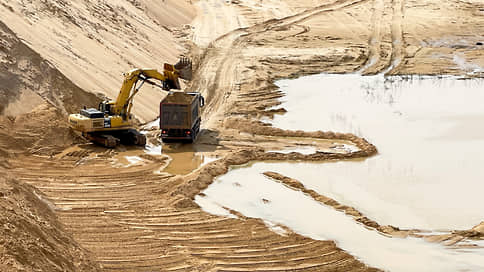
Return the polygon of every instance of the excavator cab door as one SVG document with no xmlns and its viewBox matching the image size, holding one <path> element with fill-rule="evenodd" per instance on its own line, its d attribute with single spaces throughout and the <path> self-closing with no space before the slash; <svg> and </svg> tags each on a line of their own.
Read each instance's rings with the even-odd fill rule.
<svg viewBox="0 0 484 272">
<path fill-rule="evenodd" d="M 105 114 L 106 114 L 110 115 L 111 105 L 108 101 L 102 101 L 104 102 L 100 102 L 99 105 L 98 110 Z"/>
<path fill-rule="evenodd" d="M 100 102 L 98 106 L 98 110 L 104 113 L 105 113 L 104 108 L 105 110 L 105 102 L 103 101 L 104 102 Z"/>
</svg>

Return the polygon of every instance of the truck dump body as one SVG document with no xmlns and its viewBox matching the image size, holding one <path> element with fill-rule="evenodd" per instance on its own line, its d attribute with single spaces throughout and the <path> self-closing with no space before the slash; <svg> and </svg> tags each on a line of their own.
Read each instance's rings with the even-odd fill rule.
<svg viewBox="0 0 484 272">
<path fill-rule="evenodd" d="M 203 97 L 198 93 L 172 92 L 165 97 L 160 103 L 160 126 L 162 139 L 166 140 L 173 139 L 194 141 L 200 129 L 200 107 L 203 106 Z"/>
</svg>

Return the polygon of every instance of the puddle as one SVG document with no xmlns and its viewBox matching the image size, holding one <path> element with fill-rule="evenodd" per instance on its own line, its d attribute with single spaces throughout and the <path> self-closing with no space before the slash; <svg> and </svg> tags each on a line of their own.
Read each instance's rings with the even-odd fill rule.
<svg viewBox="0 0 484 272">
<path fill-rule="evenodd" d="M 306 155 L 316 154 L 314 153 L 318 152 L 318 149 L 316 147 L 312 146 L 304 146 L 296 148 L 295 147 L 279 150 L 272 150 L 266 151 L 270 153 L 275 153 L 288 154 L 294 152 Z"/>
<path fill-rule="evenodd" d="M 198 168 L 202 166 L 218 159 L 213 157 L 208 156 L 197 150 L 193 144 L 186 144 L 176 143 L 174 144 L 163 144 L 162 151 L 160 148 L 160 152 L 169 156 L 171 160 L 167 167 L 161 170 L 161 172 L 167 172 L 171 174 L 176 174 L 183 175 L 188 174 Z"/>
<path fill-rule="evenodd" d="M 143 159 L 137 156 L 125 156 L 126 161 L 127 159 L 128 165 L 126 166 L 130 166 L 143 163 Z"/>
<path fill-rule="evenodd" d="M 120 151 L 114 158 L 113 165 L 119 167 L 128 167 L 140 165 L 151 162 L 142 158 L 141 155 L 146 154 L 154 156 L 160 156 L 167 155 L 170 159 L 168 164 L 166 167 L 163 162 L 159 165 L 163 167 L 155 173 L 164 173 L 184 175 L 189 173 L 202 166 L 219 159 L 218 158 L 206 155 L 206 152 L 197 150 L 194 145 L 190 144 L 175 143 L 171 144 L 155 145 L 148 143 L 145 147 L 145 149 L 135 148 L 131 148 L 127 150 Z"/>
<path fill-rule="evenodd" d="M 122 151 L 117 151 L 120 152 L 113 157 L 111 162 L 114 167 L 120 167 L 124 168 L 128 167 L 139 166 L 143 165 L 147 162 L 142 158 L 139 156 L 143 154 L 143 151 L 139 149 L 131 148 L 130 149 Z"/>
<path fill-rule="evenodd" d="M 314 146 L 307 146 L 291 147 L 287 147 L 283 149 L 277 150 L 268 150 L 267 152 L 271 153 L 275 153 L 288 154 L 293 152 L 298 153 L 305 155 L 310 155 L 314 154 L 318 152 L 344 153 L 348 153 L 355 152 L 359 150 L 359 148 L 353 145 L 333 143 L 329 148 L 318 148 Z"/>
<path fill-rule="evenodd" d="M 293 146 L 278 150 L 268 150 L 267 152 L 287 154 L 294 152 L 299 153 L 305 155 L 310 155 L 314 154 L 318 152 L 344 153 L 349 153 L 359 151 L 357 150 L 361 150 L 355 145 L 333 142 L 327 147 L 305 146 Z"/>
<path fill-rule="evenodd" d="M 294 152 L 306 155 L 314 154 L 317 152 L 340 153 L 349 153 L 361 150 L 350 141 L 322 139 L 302 137 L 289 137 L 267 136 L 259 140 L 259 144 L 264 147 L 267 152 L 287 154 Z M 264 142 L 268 139 L 272 140 L 269 142 Z M 281 149 L 279 146 L 285 146 Z"/>
<path fill-rule="evenodd" d="M 472 75 L 482 73 L 484 72 L 484 67 L 480 66 L 479 64 L 473 63 L 468 61 L 464 55 L 455 55 L 453 58 L 454 63 L 458 66 L 458 68 L 462 70 L 467 72 L 467 74 Z"/>
<path fill-rule="evenodd" d="M 162 147 L 163 146 L 159 145 L 146 144 L 145 147 L 145 153 L 151 155 L 162 155 Z"/>
<path fill-rule="evenodd" d="M 274 164 L 266 163 L 256 163 L 248 167 L 234 168 L 226 174 L 218 178 L 203 192 L 204 196 L 196 196 L 195 200 L 202 209 L 213 214 L 225 216 L 229 214 L 225 207 L 240 212 L 245 216 L 262 219 L 271 227 L 283 225 L 302 235 L 318 240 L 335 240 L 337 245 L 371 266 L 391 271 L 482 271 L 484 267 L 484 253 L 471 251 L 463 254 L 451 249 L 446 248 L 438 244 L 428 243 L 416 238 L 390 238 L 382 235 L 377 232 L 369 230 L 344 214 L 317 202 L 300 192 L 291 189 L 273 181 L 262 175 L 264 171 L 273 170 Z"/>
<path fill-rule="evenodd" d="M 212 199 L 210 199 L 203 197 L 197 196 L 197 200 L 196 201 L 199 206 L 203 207 L 204 210 L 208 211 L 213 214 L 231 218 L 238 218 L 238 217 L 231 213 L 228 209 L 224 208 L 221 204 Z"/>
<path fill-rule="evenodd" d="M 199 166 L 201 167 L 209 163 L 219 160 L 220 158 L 215 157 L 207 156 L 204 155 L 203 157 L 203 161 L 201 165 Z"/>
<path fill-rule="evenodd" d="M 484 163 L 484 108 L 482 104 L 484 97 L 483 80 L 460 80 L 454 77 L 423 77 L 404 80 L 398 77 L 369 76 L 365 77 L 356 74 L 340 75 L 326 75 L 322 74 L 293 80 L 282 80 L 277 83 L 286 94 L 281 106 L 289 111 L 283 115 L 277 115 L 270 122 L 276 127 L 292 130 L 350 132 L 366 138 L 377 146 L 380 155 L 363 161 L 349 161 L 314 164 L 309 163 L 297 164 L 284 163 L 268 169 L 299 180 L 307 186 L 346 205 L 352 206 L 383 225 L 389 224 L 403 228 L 414 228 L 431 230 L 469 229 L 484 219 L 484 200 L 482 196 L 484 172 L 481 167 Z"/>
<path fill-rule="evenodd" d="M 282 236 L 286 236 L 288 232 L 281 226 L 275 223 L 266 220 L 264 223 L 266 226 L 268 228 L 274 232 Z"/>
<path fill-rule="evenodd" d="M 346 153 L 349 153 L 356 152 L 360 150 L 357 146 L 349 144 L 338 144 L 336 143 L 331 147 L 333 150 L 337 150 L 342 151 Z"/>
<path fill-rule="evenodd" d="M 140 157 L 138 156 L 130 156 L 118 155 L 112 162 L 113 166 L 118 167 L 123 167 L 123 168 L 142 165 L 146 162 Z"/>
</svg>

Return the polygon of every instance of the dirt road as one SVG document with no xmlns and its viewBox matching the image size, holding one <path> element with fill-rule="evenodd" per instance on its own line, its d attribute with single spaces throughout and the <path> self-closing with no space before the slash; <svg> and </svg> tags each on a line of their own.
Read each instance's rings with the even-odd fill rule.
<svg viewBox="0 0 484 272">
<path fill-rule="evenodd" d="M 174 175 L 161 170 L 170 159 L 163 155 L 140 154 L 141 163 L 126 167 L 118 164 L 115 158 L 128 155 L 124 149 L 106 150 L 87 144 L 66 143 L 64 152 L 38 152 L 37 156 L 22 148 L 2 143 L 7 153 L 20 149 L 5 165 L 8 173 L 20 181 L 34 186 L 53 207 L 58 218 L 79 245 L 90 251 L 103 270 L 128 271 L 152 270 L 175 271 L 376 271 L 337 247 L 334 241 L 316 241 L 291 232 L 281 235 L 270 230 L 262 221 L 245 217 L 233 211 L 236 218 L 214 216 L 204 212 L 193 202 L 193 198 L 209 185 L 215 177 L 228 171 L 229 166 L 242 164 L 257 160 L 302 160 L 321 161 L 368 157 L 378 152 L 373 144 L 353 135 L 324 132 L 287 131 L 271 127 L 258 120 L 283 113 L 278 100 L 282 95 L 273 84 L 274 80 L 322 72 L 346 73 L 350 72 L 400 74 L 459 74 L 469 76 L 482 75 L 466 68 L 484 64 L 484 50 L 477 44 L 481 39 L 483 3 L 459 1 L 350 0 L 262 1 L 249 0 L 234 1 L 201 0 L 195 3 L 196 15 L 189 26 L 181 26 L 172 32 L 177 41 L 189 49 L 197 69 L 189 88 L 203 93 L 208 102 L 203 114 L 203 133 L 195 146 L 217 155 L 219 159 L 204 166 L 187 175 Z M 310 155 L 269 153 L 264 151 L 284 147 L 289 141 L 287 137 L 309 141 L 316 139 L 353 142 L 360 150 L 353 152 L 329 152 Z M 399 231 L 378 224 L 350 207 L 343 207 L 327 199 L 322 202 L 354 215 L 355 220 L 391 235 Z M 66 64 L 53 62 L 75 82 L 83 81 L 69 67 L 79 62 L 61 58 Z M 40 38 L 23 35 L 25 40 L 38 50 Z M 134 47 L 150 48 L 157 42 L 145 37 L 143 43 Z M 60 56 L 39 50 L 44 58 L 55 60 Z M 156 131 L 149 133 L 150 142 L 157 144 Z M 306 189 L 294 181 L 286 181 L 297 189 Z M 44 117 L 41 121 L 62 120 L 62 117 Z M 123 63 L 136 59 L 139 55 L 127 56 Z M 146 107 L 146 116 L 152 115 L 153 107 Z M 127 10 L 135 14 L 141 11 L 131 6 Z M 142 103 L 153 101 L 153 97 L 147 96 Z M 109 50 L 117 51 L 118 46 L 108 45 Z M 10 12 L 4 4 L 2 15 Z M 267 173 L 284 181 L 277 173 Z M 134 16 L 127 21 L 135 20 L 139 26 L 138 17 Z M 481 235 L 478 228 L 470 234 Z M 144 52 L 143 60 L 152 54 Z M 55 145 L 44 140 L 44 146 Z M 464 61 L 455 62 L 455 55 Z"/>
</svg>

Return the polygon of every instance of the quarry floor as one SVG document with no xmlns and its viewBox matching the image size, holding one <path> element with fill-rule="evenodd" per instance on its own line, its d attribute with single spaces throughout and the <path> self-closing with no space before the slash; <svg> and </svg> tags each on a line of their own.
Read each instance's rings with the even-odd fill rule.
<svg viewBox="0 0 484 272">
<path fill-rule="evenodd" d="M 8 178 L 29 185 L 62 225 L 62 230 L 87 252 L 88 258 L 104 271 L 377 271 L 385 268 L 354 254 L 336 239 L 316 239 L 284 224 L 273 226 L 261 217 L 252 216 L 222 204 L 223 215 L 206 212 L 197 204 L 214 181 L 234 168 L 261 162 L 335 163 L 343 161 L 363 163 L 379 155 L 379 142 L 351 131 L 332 131 L 324 126 L 306 130 L 280 127 L 270 121 L 285 117 L 284 93 L 275 83 L 282 79 L 293 79 L 315 74 L 354 74 L 368 76 L 428 76 L 433 77 L 454 76 L 463 80 L 482 77 L 484 70 L 483 1 L 435 0 L 414 1 L 406 0 L 305 0 L 301 1 L 249 0 L 232 1 L 194 0 L 195 18 L 182 27 L 172 29 L 174 43 L 181 45 L 194 62 L 194 80 L 186 83 L 188 90 L 202 92 L 207 102 L 202 114 L 202 132 L 194 145 L 161 143 L 156 125 L 156 111 L 138 109 L 149 144 L 146 148 L 122 147 L 107 149 L 84 142 L 68 131 L 64 118 L 76 103 L 62 108 L 55 102 L 66 98 L 54 93 L 48 103 L 40 101 L 35 94 L 27 92 L 21 97 L 8 101 L 6 112 L 0 119 L 2 130 L 0 145 L 4 159 L 0 162 Z M 305 185 L 304 181 L 269 169 L 259 173 L 271 178 L 277 185 L 304 194 L 324 206 L 344 214 L 354 224 L 364 227 L 380 236 L 410 239 L 456 252 L 470 247 L 478 249 L 484 238 L 484 217 L 465 227 L 448 228 L 442 233 L 424 233 L 442 230 L 411 225 L 400 226 L 379 221 L 351 200 L 337 199 Z M 34 48 L 39 39 L 20 36 L 19 23 L 8 26 Z M 33 112 L 25 113 L 20 110 L 19 102 L 31 101 Z M 252 176 L 242 174 L 234 183 L 243 186 Z M 61 70 L 69 70 L 68 59 L 59 59 Z M 318 116 L 301 116 L 302 121 L 319 120 Z M 6 246 L 4 251 L 14 256 L 20 252 Z M 3 269 L 14 271 L 10 263 L 2 260 Z M 1 15 L 15 16 L 3 5 Z M 313 150 L 321 152 L 301 152 L 301 148 Z M 262 198 L 260 203 L 270 203 L 271 199 Z M 432 192 L 439 194 L 438 182 Z M 359 179 L 357 172 L 349 178 Z M 396 212 L 391 216 L 398 219 L 400 215 Z M 149 104 L 149 96 L 141 102 Z M 482 199 L 474 202 L 482 207 Z M 405 149 L 405 139 L 399 142 Z M 474 266 L 458 268 L 472 270 Z"/>
</svg>

